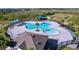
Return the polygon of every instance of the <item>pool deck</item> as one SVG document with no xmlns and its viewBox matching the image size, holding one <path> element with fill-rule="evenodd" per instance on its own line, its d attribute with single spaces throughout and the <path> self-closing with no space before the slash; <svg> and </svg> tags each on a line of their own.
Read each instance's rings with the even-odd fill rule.
<svg viewBox="0 0 79 59">
<path fill-rule="evenodd" d="M 12 38 L 16 37 L 22 33 L 25 32 L 34 33 L 42 35 L 47 35 L 49 39 L 56 39 L 58 42 L 58 44 L 62 42 L 69 41 L 73 40 L 73 36 L 72 35 L 68 30 L 63 27 L 58 26 L 61 25 L 55 22 L 47 21 L 45 22 L 48 22 L 54 26 L 49 26 L 54 28 L 58 30 L 59 30 L 60 33 L 57 35 L 53 35 L 49 36 L 41 30 L 38 32 L 34 30 L 29 30 L 24 27 L 26 26 L 16 26 L 11 29 L 12 28 L 8 28 L 7 32 Z M 30 23 L 33 22 L 31 23 L 35 23 L 35 21 L 30 21 Z M 28 23 L 28 22 L 27 21 L 27 23 Z M 41 23 L 41 22 L 40 21 L 40 23 Z"/>
</svg>

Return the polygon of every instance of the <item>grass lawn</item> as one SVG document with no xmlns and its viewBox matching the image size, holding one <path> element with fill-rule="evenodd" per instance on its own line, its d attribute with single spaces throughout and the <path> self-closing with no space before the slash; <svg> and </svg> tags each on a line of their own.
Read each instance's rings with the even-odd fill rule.
<svg viewBox="0 0 79 59">
<path fill-rule="evenodd" d="M 3 24 L 8 24 L 10 22 L 6 20 L 7 21 L 0 21 L 0 24 L 5 25 Z"/>
<path fill-rule="evenodd" d="M 64 20 L 64 18 L 69 16 L 69 17 L 73 16 L 69 14 L 59 14 L 61 13 L 53 15 L 54 17 L 54 19 L 59 20 Z"/>
</svg>

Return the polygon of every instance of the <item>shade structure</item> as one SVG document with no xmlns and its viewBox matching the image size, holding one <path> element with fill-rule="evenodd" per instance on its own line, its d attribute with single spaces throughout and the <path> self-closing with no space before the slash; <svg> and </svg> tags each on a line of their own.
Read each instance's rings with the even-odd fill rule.
<svg viewBox="0 0 79 59">
<path fill-rule="evenodd" d="M 38 20 L 39 18 L 42 22 L 43 21 L 48 19 L 44 16 L 38 16 Z"/>
</svg>

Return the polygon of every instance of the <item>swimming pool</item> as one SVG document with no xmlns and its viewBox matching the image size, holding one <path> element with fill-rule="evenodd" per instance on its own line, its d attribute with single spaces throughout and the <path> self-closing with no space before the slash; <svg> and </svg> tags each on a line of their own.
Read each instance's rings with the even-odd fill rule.
<svg viewBox="0 0 79 59">
<path fill-rule="evenodd" d="M 51 26 L 51 24 L 46 22 L 42 22 L 44 23 L 39 23 L 37 26 L 35 22 L 34 24 L 32 23 L 26 23 L 22 24 L 27 28 L 25 29 L 33 30 L 37 29 L 35 30 L 39 29 L 38 30 L 40 29 L 41 30 L 48 35 L 55 35 L 59 34 L 59 31 L 56 29 L 48 27 Z M 52 26 L 53 26 L 54 25 L 52 25 Z"/>
<path fill-rule="evenodd" d="M 28 29 L 33 30 L 31 29 L 36 29 L 38 27 L 34 24 L 28 23 L 24 25 L 26 26 L 25 27 Z"/>
</svg>

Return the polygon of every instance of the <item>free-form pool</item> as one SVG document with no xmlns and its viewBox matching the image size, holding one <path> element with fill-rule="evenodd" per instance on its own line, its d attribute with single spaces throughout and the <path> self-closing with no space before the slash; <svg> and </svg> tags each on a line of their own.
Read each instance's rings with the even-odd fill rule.
<svg viewBox="0 0 79 59">
<path fill-rule="evenodd" d="M 42 22 L 44 23 L 39 23 L 38 26 L 35 22 L 34 24 L 32 23 L 26 23 L 22 24 L 27 28 L 25 29 L 34 30 L 38 30 L 36 29 L 41 30 L 48 35 L 55 35 L 59 34 L 59 31 L 56 29 L 48 27 L 51 26 L 51 24 L 46 22 Z M 53 26 L 54 25 L 52 25 L 52 26 Z"/>
</svg>

